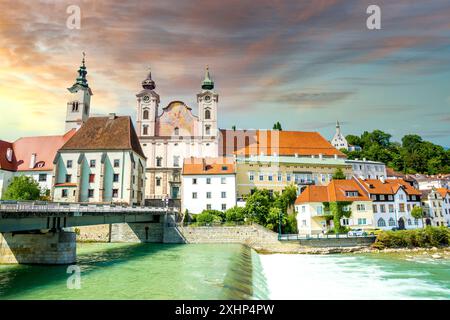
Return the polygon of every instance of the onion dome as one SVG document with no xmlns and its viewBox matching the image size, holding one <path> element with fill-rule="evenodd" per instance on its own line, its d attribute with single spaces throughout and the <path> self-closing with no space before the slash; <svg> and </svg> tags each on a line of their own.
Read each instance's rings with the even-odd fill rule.
<svg viewBox="0 0 450 320">
<path fill-rule="evenodd" d="M 202 89 L 207 90 L 212 90 L 214 87 L 214 83 L 211 79 L 209 72 L 209 68 L 210 67 L 206 66 L 205 74 L 205 78 L 202 83 Z"/>
<path fill-rule="evenodd" d="M 142 81 L 142 87 L 145 89 L 154 90 L 155 88 L 155 82 L 152 80 L 151 71 L 150 69 L 146 79 Z"/>
</svg>

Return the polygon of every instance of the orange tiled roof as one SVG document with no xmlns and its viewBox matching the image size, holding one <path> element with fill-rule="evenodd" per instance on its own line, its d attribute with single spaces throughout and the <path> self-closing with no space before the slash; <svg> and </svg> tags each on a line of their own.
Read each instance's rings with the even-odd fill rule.
<svg viewBox="0 0 450 320">
<path fill-rule="evenodd" d="M 295 204 L 305 203 L 310 202 L 324 202 L 347 201 L 370 201 L 370 198 L 366 194 L 363 189 L 359 186 L 355 180 L 333 180 L 326 186 L 308 186 L 297 198 Z M 356 192 L 359 194 L 356 196 L 347 196 L 346 193 L 347 191 L 352 192 Z"/>
<path fill-rule="evenodd" d="M 300 156 L 307 156 L 316 155 L 345 157 L 345 155 L 334 147 L 324 138 L 317 132 L 289 131 L 265 130 L 223 130 L 222 128 L 219 143 L 219 153 L 222 155 L 243 155 L 247 156 L 264 154 L 265 155 L 271 155 L 275 153 L 280 156 L 293 156 L 296 154 Z"/>
<path fill-rule="evenodd" d="M 408 183 L 402 179 L 386 179 L 384 183 L 380 180 L 376 179 L 365 179 L 363 180 L 358 178 L 358 180 L 365 188 L 370 194 L 389 194 L 393 195 L 397 193 L 400 188 L 403 188 L 408 195 L 421 195 L 421 192 L 413 187 Z"/>
<path fill-rule="evenodd" d="M 437 188 L 436 191 L 443 197 L 441 198 L 445 198 L 448 193 L 450 196 L 450 190 L 445 188 Z"/>
<path fill-rule="evenodd" d="M 184 159 L 183 168 L 183 175 L 201 175 L 234 174 L 235 172 L 235 164 L 233 159 L 224 157 L 214 158 L 196 158 L 192 157 Z"/>
</svg>

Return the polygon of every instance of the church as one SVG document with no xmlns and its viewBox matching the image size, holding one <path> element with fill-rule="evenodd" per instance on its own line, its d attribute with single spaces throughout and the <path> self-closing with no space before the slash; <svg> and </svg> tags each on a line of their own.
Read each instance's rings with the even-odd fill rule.
<svg viewBox="0 0 450 320">
<path fill-rule="evenodd" d="M 214 89 L 214 82 L 207 67 L 205 71 L 205 76 L 197 95 L 198 115 L 192 114 L 192 108 L 181 101 L 173 101 L 160 109 L 160 97 L 156 91 L 156 85 L 150 71 L 142 83 L 142 90 L 136 94 L 137 110 L 136 122 L 137 132 L 142 148 L 147 158 L 146 173 L 146 199 L 163 199 L 167 197 L 171 199 L 180 199 L 181 173 L 184 159 L 192 157 L 218 157 L 218 143 L 217 112 L 219 95 Z"/>
</svg>

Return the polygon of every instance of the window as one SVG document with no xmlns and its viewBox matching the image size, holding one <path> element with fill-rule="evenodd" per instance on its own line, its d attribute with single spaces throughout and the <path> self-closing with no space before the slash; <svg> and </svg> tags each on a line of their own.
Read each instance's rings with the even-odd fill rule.
<svg viewBox="0 0 450 320">
<path fill-rule="evenodd" d="M 265 174 L 261 173 L 259 175 L 259 181 L 263 181 L 264 179 L 264 175 Z"/>
<path fill-rule="evenodd" d="M 346 196 L 349 197 L 358 197 L 359 193 L 356 191 L 346 191 Z"/>
<path fill-rule="evenodd" d="M 72 168 L 73 161 L 71 160 L 67 160 L 67 165 L 66 163 L 67 168 Z"/>
<path fill-rule="evenodd" d="M 88 189 L 88 198 L 93 198 L 94 196 L 94 189 Z"/>
<path fill-rule="evenodd" d="M 156 186 L 161 186 L 161 179 L 162 178 L 158 177 L 156 179 Z"/>
<path fill-rule="evenodd" d="M 249 181 L 254 181 L 254 172 L 249 172 Z"/>
<path fill-rule="evenodd" d="M 373 205 L 373 212 L 376 213 L 377 213 L 377 205 Z"/>
<path fill-rule="evenodd" d="M 380 195 L 380 199 L 381 201 L 385 200 L 385 195 Z"/>
<path fill-rule="evenodd" d="M 400 194 L 399 197 L 400 200 L 404 200 L 404 195 L 402 194 Z"/>
<path fill-rule="evenodd" d="M 211 113 L 209 109 L 205 110 L 205 119 L 211 119 Z"/>
<path fill-rule="evenodd" d="M 94 183 L 95 181 L 95 174 L 89 174 L 89 183 Z"/>
<path fill-rule="evenodd" d="M 412 225 L 412 222 L 410 218 L 409 217 L 407 221 L 408 225 Z"/>
<path fill-rule="evenodd" d="M 367 223 L 367 222 L 366 218 L 358 218 L 358 225 L 366 225 Z"/>
<path fill-rule="evenodd" d="M 377 200 L 377 199 L 376 195 L 371 195 L 371 199 L 373 200 Z"/>
<path fill-rule="evenodd" d="M 75 101 L 76 102 L 72 102 L 72 112 L 78 112 L 79 108 L 79 102 Z"/>
<path fill-rule="evenodd" d="M 221 207 L 222 210 L 226 210 L 227 207 L 226 204 L 222 204 Z"/>
<path fill-rule="evenodd" d="M 65 182 L 67 183 L 71 183 L 71 176 L 73 175 L 69 174 L 66 174 L 65 178 Z"/>
<path fill-rule="evenodd" d="M 90 168 L 95 168 L 96 164 L 96 160 L 90 160 Z"/>
<path fill-rule="evenodd" d="M 380 211 L 381 213 L 385 213 L 386 211 L 386 207 L 383 203 L 381 206 L 380 204 Z"/>
<path fill-rule="evenodd" d="M 389 220 L 389 226 L 395 226 L 395 220 L 391 217 Z"/>
<path fill-rule="evenodd" d="M 418 219 L 414 219 L 414 224 L 417 225 L 418 225 Z"/>
<path fill-rule="evenodd" d="M 197 183 L 197 178 L 193 178 L 192 180 L 192 184 L 196 185 Z"/>
<path fill-rule="evenodd" d="M 286 174 L 286 179 L 289 183 L 291 180 L 291 174 L 287 173 L 289 174 Z"/>
<path fill-rule="evenodd" d="M 415 201 L 417 200 L 417 197 L 414 195 L 412 195 L 411 198 L 414 202 Z"/>
<path fill-rule="evenodd" d="M 226 177 L 221 177 L 221 184 L 226 184 Z"/>
<path fill-rule="evenodd" d="M 120 160 L 119 159 L 115 159 L 114 162 L 114 167 L 116 168 L 120 167 Z"/>
<path fill-rule="evenodd" d="M 144 110 L 143 115 L 143 119 L 149 119 L 149 111 L 148 110 Z"/>
<path fill-rule="evenodd" d="M 407 211 L 410 212 L 411 210 L 411 205 L 409 204 L 407 204 Z"/>
<path fill-rule="evenodd" d="M 162 157 L 157 157 L 156 160 L 156 165 L 157 167 L 161 167 L 162 165 Z"/>
<path fill-rule="evenodd" d="M 394 205 L 393 204 L 389 204 L 389 211 L 390 213 L 394 212 Z"/>
<path fill-rule="evenodd" d="M 193 192 L 192 195 L 192 199 L 197 199 L 197 192 Z"/>
<path fill-rule="evenodd" d="M 148 125 L 144 125 L 143 128 L 143 135 L 148 135 Z"/>
<path fill-rule="evenodd" d="M 61 193 L 62 198 L 67 198 L 68 196 L 68 189 L 62 189 L 62 195 Z"/>
<path fill-rule="evenodd" d="M 269 173 L 268 176 L 268 181 L 273 181 L 273 177 L 272 173 Z"/>
<path fill-rule="evenodd" d="M 307 221 L 306 220 L 302 220 L 302 226 L 305 227 L 307 226 Z"/>
<path fill-rule="evenodd" d="M 405 205 L 406 204 L 403 203 L 399 204 L 399 212 L 405 212 Z"/>
<path fill-rule="evenodd" d="M 113 174 L 113 182 L 119 182 L 119 174 Z M 133 179 L 134 181 L 134 177 L 133 175 Z"/>
<path fill-rule="evenodd" d="M 206 207 L 207 210 L 211 210 L 212 207 L 211 204 L 207 204 Z"/>
<path fill-rule="evenodd" d="M 384 219 L 383 218 L 379 218 L 377 222 L 377 226 L 380 227 L 385 227 L 386 225 L 386 223 Z"/>
<path fill-rule="evenodd" d="M 39 174 L 39 178 L 37 179 L 41 182 L 43 182 L 47 181 L 47 174 Z"/>
<path fill-rule="evenodd" d="M 177 127 L 175 127 L 174 131 L 174 135 L 177 136 L 179 135 L 179 128 Z"/>
<path fill-rule="evenodd" d="M 316 209 L 318 215 L 321 215 L 323 212 L 323 207 L 322 206 L 318 206 Z"/>
<path fill-rule="evenodd" d="M 208 135 L 210 134 L 210 125 L 206 125 L 205 128 L 205 134 Z"/>
<path fill-rule="evenodd" d="M 178 156 L 174 156 L 173 159 L 173 166 L 175 167 L 179 167 L 179 161 L 180 157 Z"/>
<path fill-rule="evenodd" d="M 206 184 L 211 184 L 211 178 L 207 178 L 206 180 Z"/>
<path fill-rule="evenodd" d="M 206 198 L 209 199 L 211 199 L 211 192 L 207 192 L 206 194 Z"/>
<path fill-rule="evenodd" d="M 282 180 L 282 174 L 280 171 L 277 176 L 278 183 L 279 182 L 283 181 Z"/>
<path fill-rule="evenodd" d="M 357 211 L 365 211 L 366 209 L 364 204 L 358 204 L 357 207 Z"/>
<path fill-rule="evenodd" d="M 113 189 L 112 192 L 112 197 L 114 198 L 118 198 L 119 194 L 118 196 L 118 189 Z"/>
<path fill-rule="evenodd" d="M 305 213 L 306 209 L 306 206 L 302 206 L 301 209 L 302 207 L 302 213 Z"/>
<path fill-rule="evenodd" d="M 349 224 L 349 219 L 347 218 L 343 218 L 342 221 L 342 223 L 340 223 L 344 226 L 348 226 Z"/>
<path fill-rule="evenodd" d="M 226 192 L 221 192 L 221 198 L 226 198 Z"/>
<path fill-rule="evenodd" d="M 391 201 L 393 200 L 393 196 L 392 195 L 388 195 L 388 200 Z"/>
</svg>

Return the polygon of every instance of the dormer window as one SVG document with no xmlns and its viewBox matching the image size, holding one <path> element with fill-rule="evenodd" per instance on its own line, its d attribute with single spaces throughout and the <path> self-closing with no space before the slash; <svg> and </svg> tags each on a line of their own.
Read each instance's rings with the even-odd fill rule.
<svg viewBox="0 0 450 320">
<path fill-rule="evenodd" d="M 358 197 L 359 195 L 358 191 L 346 191 L 346 197 Z"/>
</svg>

